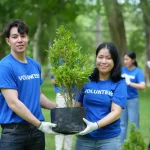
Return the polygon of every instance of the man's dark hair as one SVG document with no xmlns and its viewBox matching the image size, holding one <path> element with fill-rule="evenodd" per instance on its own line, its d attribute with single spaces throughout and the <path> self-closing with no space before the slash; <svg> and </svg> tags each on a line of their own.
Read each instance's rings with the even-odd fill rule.
<svg viewBox="0 0 150 150">
<path fill-rule="evenodd" d="M 4 28 L 3 30 L 3 34 L 5 38 L 9 38 L 10 36 L 10 32 L 11 28 L 16 27 L 18 27 L 18 32 L 21 34 L 27 34 L 27 36 L 29 32 L 29 28 L 25 23 L 18 19 L 14 20 L 13 20 L 8 23 Z"/>
<path fill-rule="evenodd" d="M 113 43 L 108 42 L 104 43 L 103 43 L 98 46 L 96 50 L 96 58 L 100 50 L 106 47 L 108 50 L 111 56 L 114 63 L 114 66 L 112 70 L 111 69 L 110 77 L 113 82 L 116 82 L 120 80 L 121 78 L 122 80 L 121 75 L 121 63 L 118 51 L 116 47 Z M 95 68 L 94 68 L 93 72 L 90 77 L 89 77 L 91 81 L 95 81 L 98 82 L 99 80 L 99 71 L 97 67 Z"/>
</svg>

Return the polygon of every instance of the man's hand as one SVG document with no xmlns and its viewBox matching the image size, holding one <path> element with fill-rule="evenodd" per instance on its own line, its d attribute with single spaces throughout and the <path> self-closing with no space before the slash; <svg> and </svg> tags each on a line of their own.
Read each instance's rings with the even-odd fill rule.
<svg viewBox="0 0 150 150">
<path fill-rule="evenodd" d="M 38 129 L 45 133 L 50 134 L 59 134 L 57 133 L 53 131 L 52 132 L 52 127 L 56 127 L 58 125 L 48 122 L 41 122 L 40 127 L 39 125 Z"/>
<path fill-rule="evenodd" d="M 86 129 L 80 132 L 79 135 L 84 135 L 89 133 L 93 131 L 93 130 L 97 130 L 98 128 L 98 124 L 95 122 L 96 123 L 90 122 L 84 118 L 83 119 L 83 120 L 86 124 L 87 125 Z"/>
</svg>

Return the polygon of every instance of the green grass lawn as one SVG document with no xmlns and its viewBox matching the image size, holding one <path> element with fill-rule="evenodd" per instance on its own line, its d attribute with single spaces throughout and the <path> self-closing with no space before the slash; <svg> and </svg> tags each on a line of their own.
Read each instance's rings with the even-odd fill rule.
<svg viewBox="0 0 150 150">
<path fill-rule="evenodd" d="M 147 88 L 145 91 L 141 92 L 140 93 L 140 130 L 144 139 L 144 141 L 146 142 L 147 146 L 150 138 L 150 118 L 149 120 L 150 114 L 150 88 Z M 43 92 L 50 100 L 55 101 L 55 93 L 53 87 L 50 82 L 50 80 L 45 80 L 42 86 L 42 90 Z M 46 133 L 46 150 L 55 150 L 55 144 L 54 135 L 47 135 Z M 50 111 L 46 110 L 43 109 L 43 113 L 46 121 L 50 121 Z M 73 149 L 75 141 L 76 135 L 74 138 L 74 142 L 72 148 Z"/>
<path fill-rule="evenodd" d="M 139 94 L 140 102 L 140 130 L 147 145 L 148 145 L 148 144 L 150 140 L 150 117 L 149 119 L 150 115 L 150 87 L 147 87 L 146 90 L 139 93 L 140 95 Z"/>
</svg>

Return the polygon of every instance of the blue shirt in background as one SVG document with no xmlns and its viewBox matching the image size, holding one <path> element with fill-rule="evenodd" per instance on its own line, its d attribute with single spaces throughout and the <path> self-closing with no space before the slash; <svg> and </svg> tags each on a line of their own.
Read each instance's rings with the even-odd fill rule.
<svg viewBox="0 0 150 150">
<path fill-rule="evenodd" d="M 61 93 L 62 91 L 56 83 L 54 86 L 54 91 L 57 93 Z M 52 79 L 54 79 L 56 78 L 52 75 L 50 75 L 51 80 Z"/>
<path fill-rule="evenodd" d="M 131 82 L 137 83 L 144 82 L 145 82 L 144 74 L 143 73 L 141 69 L 137 67 L 136 66 L 133 70 L 129 70 L 127 67 L 123 67 L 122 70 L 122 75 L 127 74 L 129 77 Z M 127 86 L 127 99 L 131 99 L 139 97 L 138 96 L 138 89 L 135 88 L 130 86 L 131 85 Z"/>
</svg>

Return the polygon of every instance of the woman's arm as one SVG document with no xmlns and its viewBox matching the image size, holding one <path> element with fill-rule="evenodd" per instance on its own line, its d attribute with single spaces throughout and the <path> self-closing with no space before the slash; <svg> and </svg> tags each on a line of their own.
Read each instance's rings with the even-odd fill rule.
<svg viewBox="0 0 150 150">
<path fill-rule="evenodd" d="M 93 130 L 97 130 L 97 129 L 105 126 L 115 121 L 120 118 L 121 112 L 122 112 L 122 108 L 118 105 L 113 102 L 112 103 L 111 112 L 106 116 L 102 119 L 96 122 L 90 122 L 84 118 L 83 119 L 83 120 L 87 125 L 86 129 L 80 132 L 79 135 L 84 135 L 89 133 L 93 131 Z"/>
<path fill-rule="evenodd" d="M 75 107 L 81 107 L 82 106 L 80 102 L 75 101 L 74 106 Z"/>
<path fill-rule="evenodd" d="M 146 86 L 145 82 L 136 83 L 132 82 L 130 82 L 129 86 L 130 84 L 130 86 L 140 90 L 144 90 L 146 87 Z"/>
<path fill-rule="evenodd" d="M 97 122 L 99 127 L 100 128 L 105 126 L 119 119 L 122 111 L 122 108 L 118 105 L 113 102 L 112 101 L 111 112 L 109 114 Z"/>
</svg>

